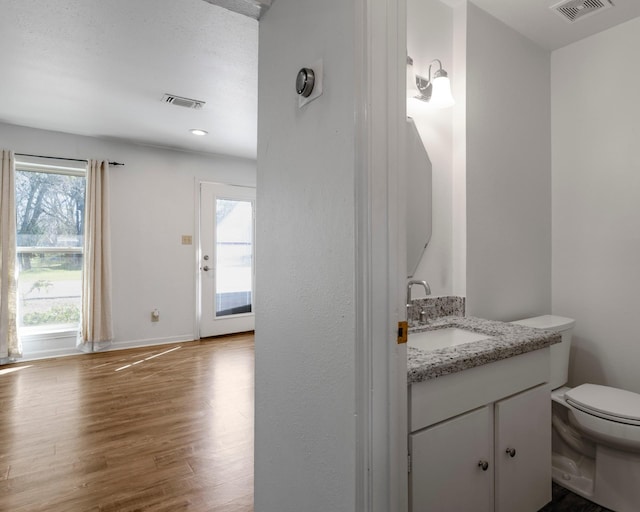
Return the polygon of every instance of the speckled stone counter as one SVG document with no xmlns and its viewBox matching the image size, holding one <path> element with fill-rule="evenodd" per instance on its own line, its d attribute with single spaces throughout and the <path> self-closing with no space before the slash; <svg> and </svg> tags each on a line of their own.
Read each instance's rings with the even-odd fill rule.
<svg viewBox="0 0 640 512">
<path fill-rule="evenodd" d="M 487 335 L 487 339 L 450 347 L 427 351 L 408 346 L 408 380 L 410 384 L 436 378 L 550 346 L 561 341 L 561 334 L 545 330 L 531 328 L 519 325 L 471 317 L 449 316 L 433 320 L 430 324 L 411 328 L 408 334 L 451 327 L 455 327 Z"/>
<path fill-rule="evenodd" d="M 438 318 L 448 316 L 465 316 L 465 298 L 457 296 L 446 296 L 430 297 L 432 296 L 420 299 L 413 299 L 407 309 L 407 314 L 409 327 L 416 327 L 420 325 L 419 321 L 422 311 L 430 322 Z"/>
</svg>

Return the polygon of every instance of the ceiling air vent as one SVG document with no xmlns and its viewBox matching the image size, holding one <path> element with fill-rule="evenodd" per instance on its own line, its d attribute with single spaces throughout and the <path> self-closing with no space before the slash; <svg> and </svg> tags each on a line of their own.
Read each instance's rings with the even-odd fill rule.
<svg viewBox="0 0 640 512">
<path fill-rule="evenodd" d="M 165 94 L 162 99 L 163 103 L 171 104 L 182 107 L 196 109 L 202 109 L 206 102 L 199 100 L 191 99 L 170 94 Z"/>
<path fill-rule="evenodd" d="M 569 0 L 561 2 L 550 7 L 557 14 L 567 21 L 571 23 L 583 18 L 614 6 L 613 0 Z"/>
</svg>

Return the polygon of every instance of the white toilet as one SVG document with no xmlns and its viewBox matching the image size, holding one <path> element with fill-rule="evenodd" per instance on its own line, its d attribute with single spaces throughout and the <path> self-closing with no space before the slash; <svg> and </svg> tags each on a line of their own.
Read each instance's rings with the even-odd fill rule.
<svg viewBox="0 0 640 512">
<path fill-rule="evenodd" d="M 521 325 L 555 331 L 563 334 L 561 343 L 551 346 L 552 432 L 552 479 L 562 486 L 590 500 L 616 512 L 640 512 L 640 394 L 610 387 L 591 384 L 583 384 L 574 388 L 562 387 L 568 381 L 568 367 L 572 330 L 576 320 L 550 315 L 546 315 L 513 322 Z"/>
</svg>

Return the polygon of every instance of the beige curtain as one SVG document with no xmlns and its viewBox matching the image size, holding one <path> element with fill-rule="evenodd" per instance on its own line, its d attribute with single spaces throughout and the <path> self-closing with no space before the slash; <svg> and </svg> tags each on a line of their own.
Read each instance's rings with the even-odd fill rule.
<svg viewBox="0 0 640 512">
<path fill-rule="evenodd" d="M 13 152 L 2 150 L 2 164 L 0 180 L 0 251 L 1 255 L 0 262 L 0 359 L 22 357 L 22 348 L 17 333 L 17 293 L 16 258 L 16 218 L 15 195 L 15 173 Z"/>
<path fill-rule="evenodd" d="M 82 311 L 81 342 L 83 351 L 96 351 L 106 348 L 113 338 L 111 291 L 110 230 L 109 215 L 109 165 L 107 161 L 98 161 L 90 160 L 87 169 L 87 180 L 85 204 L 85 218 L 83 272 Z"/>
</svg>

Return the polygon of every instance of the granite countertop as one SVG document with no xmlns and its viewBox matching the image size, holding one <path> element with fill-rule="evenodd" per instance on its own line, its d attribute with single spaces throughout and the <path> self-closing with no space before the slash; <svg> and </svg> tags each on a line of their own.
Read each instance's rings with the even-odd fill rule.
<svg viewBox="0 0 640 512">
<path fill-rule="evenodd" d="M 551 331 L 527 327 L 520 325 L 471 317 L 449 316 L 436 319 L 427 324 L 411 328 L 408 334 L 452 327 L 455 327 L 487 335 L 487 339 L 450 347 L 427 351 L 409 346 L 407 347 L 408 367 L 408 384 L 415 383 L 450 374 L 547 347 L 561 341 L 561 335 Z"/>
</svg>

